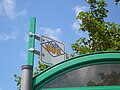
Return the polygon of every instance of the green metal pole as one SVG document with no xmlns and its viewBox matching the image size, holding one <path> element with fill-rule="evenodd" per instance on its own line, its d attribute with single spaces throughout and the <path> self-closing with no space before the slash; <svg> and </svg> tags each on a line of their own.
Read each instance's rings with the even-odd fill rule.
<svg viewBox="0 0 120 90">
<path fill-rule="evenodd" d="M 22 71 L 21 84 L 21 90 L 32 90 L 32 76 L 33 72 L 34 60 L 34 54 L 35 40 L 35 32 L 36 22 L 36 18 L 35 17 L 31 17 L 30 20 L 30 26 L 29 41 L 28 56 L 28 60 L 27 65 L 23 65 L 22 67 Z"/>
<path fill-rule="evenodd" d="M 31 17 L 30 20 L 30 28 L 29 39 L 29 43 L 28 56 L 28 60 L 27 64 L 33 66 L 34 64 L 34 54 L 35 40 L 35 36 L 36 22 L 36 18 L 35 17 Z"/>
</svg>

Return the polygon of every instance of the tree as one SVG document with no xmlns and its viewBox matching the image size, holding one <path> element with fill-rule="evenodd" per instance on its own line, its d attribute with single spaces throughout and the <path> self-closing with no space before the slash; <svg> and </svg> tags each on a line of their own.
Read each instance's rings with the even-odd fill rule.
<svg viewBox="0 0 120 90">
<path fill-rule="evenodd" d="M 107 5 L 105 2 L 105 0 L 86 0 L 86 1 L 90 6 L 89 11 L 84 12 L 80 12 L 78 16 L 77 15 L 77 19 L 82 21 L 81 25 L 80 23 L 80 29 L 78 29 L 84 32 L 88 32 L 88 37 L 90 38 L 84 38 L 80 37 L 73 45 L 72 43 L 72 48 L 74 52 L 74 54 L 84 54 L 97 51 L 101 51 L 116 50 L 120 50 L 120 25 L 117 24 L 113 22 L 106 22 L 105 19 L 107 16 L 108 10 L 106 9 Z M 120 0 L 116 0 L 116 3 L 120 2 L 118 1 Z"/>
<path fill-rule="evenodd" d="M 115 0 L 116 4 L 120 3 L 120 0 Z"/>
</svg>

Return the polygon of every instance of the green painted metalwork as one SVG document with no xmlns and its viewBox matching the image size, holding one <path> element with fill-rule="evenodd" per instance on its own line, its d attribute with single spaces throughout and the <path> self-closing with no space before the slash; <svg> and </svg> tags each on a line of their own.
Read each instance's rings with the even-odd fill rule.
<svg viewBox="0 0 120 90">
<path fill-rule="evenodd" d="M 80 87 L 76 88 L 78 87 L 74 88 L 54 88 L 42 89 L 43 90 L 120 90 L 120 86 L 95 86 L 91 87 Z"/>
<path fill-rule="evenodd" d="M 62 75 L 70 71 L 80 68 L 94 65 L 105 64 L 120 64 L 120 51 L 113 51 L 109 52 L 99 52 L 88 54 L 75 57 L 64 61 L 58 64 L 57 64 L 41 73 L 37 76 L 33 78 L 33 90 L 38 90 L 44 85 L 50 81 L 61 75 Z M 116 89 L 108 89 L 111 90 L 118 90 Z M 88 90 L 88 89 L 84 89 L 84 90 Z M 120 86 L 117 87 L 120 88 Z M 91 89 L 89 89 L 89 90 L 93 90 Z M 45 90 L 47 90 L 46 88 Z M 61 90 L 63 90 L 62 88 Z"/>
<path fill-rule="evenodd" d="M 29 35 L 29 43 L 28 56 L 28 65 L 32 65 L 33 67 L 34 63 L 34 54 L 35 40 L 35 32 L 36 22 L 36 18 L 35 17 L 31 17 L 30 20 L 30 34 L 32 35 Z"/>
</svg>

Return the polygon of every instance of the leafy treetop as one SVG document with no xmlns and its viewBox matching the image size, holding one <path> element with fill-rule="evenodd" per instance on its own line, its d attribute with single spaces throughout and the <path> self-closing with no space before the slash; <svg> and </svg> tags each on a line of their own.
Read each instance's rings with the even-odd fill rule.
<svg viewBox="0 0 120 90">
<path fill-rule="evenodd" d="M 78 16 L 77 15 L 77 19 L 82 21 L 82 23 L 80 25 L 80 30 L 84 32 L 88 32 L 88 34 L 89 38 L 84 38 L 80 37 L 73 45 L 72 43 L 72 48 L 74 51 L 74 55 L 77 54 L 84 54 L 97 51 L 101 51 L 114 50 L 120 50 L 120 25 L 117 24 L 113 22 L 106 22 L 105 19 L 107 16 L 108 10 L 106 9 L 107 5 L 105 2 L 105 0 L 86 0 L 86 1 L 90 6 L 89 11 L 84 12 L 80 12 Z"/>
</svg>

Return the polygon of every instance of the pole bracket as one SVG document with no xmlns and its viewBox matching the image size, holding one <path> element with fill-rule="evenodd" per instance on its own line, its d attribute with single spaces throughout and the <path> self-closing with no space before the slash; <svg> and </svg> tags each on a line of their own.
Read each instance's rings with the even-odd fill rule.
<svg viewBox="0 0 120 90">
<path fill-rule="evenodd" d="M 40 41 L 40 37 L 35 34 L 34 35 L 31 31 L 29 34 L 30 37 L 35 36 L 35 39 L 39 41 Z"/>
<path fill-rule="evenodd" d="M 40 52 L 34 49 L 35 48 L 29 48 L 31 49 L 28 49 L 28 51 L 33 52 L 35 52 L 33 53 L 40 56 Z"/>
<path fill-rule="evenodd" d="M 31 48 L 27 50 L 33 52 L 34 50 L 34 48 Z"/>
<path fill-rule="evenodd" d="M 35 36 L 37 34 L 33 34 L 31 31 L 29 34 L 30 38 L 31 36 Z"/>
<path fill-rule="evenodd" d="M 36 35 L 35 34 L 35 39 L 39 41 L 40 41 L 40 37 Z"/>
</svg>

